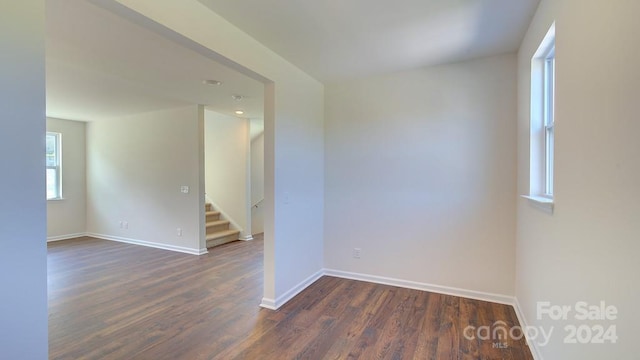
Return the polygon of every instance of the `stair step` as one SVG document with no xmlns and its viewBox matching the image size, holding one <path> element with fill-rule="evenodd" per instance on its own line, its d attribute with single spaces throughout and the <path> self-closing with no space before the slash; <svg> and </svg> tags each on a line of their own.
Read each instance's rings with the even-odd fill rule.
<svg viewBox="0 0 640 360">
<path fill-rule="evenodd" d="M 209 248 L 220 245 L 230 242 L 238 240 L 239 238 L 240 231 L 236 230 L 224 230 L 226 231 L 221 231 L 206 235 L 207 248 Z"/>
<path fill-rule="evenodd" d="M 239 235 L 240 231 L 231 229 L 232 230 L 228 230 L 220 231 L 215 233 L 209 234 L 206 237 L 207 240 L 212 240 L 227 236 L 234 235 Z"/>
<path fill-rule="evenodd" d="M 216 221 L 211 221 L 206 223 L 206 232 L 207 234 L 211 234 L 222 231 L 227 230 L 229 230 L 229 227 L 230 221 L 224 220 L 214 220 Z"/>
<path fill-rule="evenodd" d="M 213 207 L 212 208 L 212 204 L 208 203 L 205 203 L 205 210 L 207 211 L 211 211 Z"/>
<path fill-rule="evenodd" d="M 206 222 L 210 222 L 214 221 L 219 220 L 220 216 L 220 212 L 218 211 L 207 211 L 205 212 L 206 218 Z"/>
</svg>

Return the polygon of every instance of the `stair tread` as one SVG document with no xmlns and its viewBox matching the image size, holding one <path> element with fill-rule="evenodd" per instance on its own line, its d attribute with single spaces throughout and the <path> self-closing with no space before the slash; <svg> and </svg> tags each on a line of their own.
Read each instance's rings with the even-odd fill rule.
<svg viewBox="0 0 640 360">
<path fill-rule="evenodd" d="M 231 222 L 227 220 L 214 220 L 216 221 L 211 221 L 206 223 L 206 226 L 213 226 L 229 224 Z"/>
<path fill-rule="evenodd" d="M 218 211 L 206 211 L 205 214 L 208 215 L 218 215 L 221 213 Z"/>
<path fill-rule="evenodd" d="M 238 230 L 223 230 L 225 231 L 214 232 L 216 233 L 207 234 L 206 239 L 208 240 L 217 239 L 223 237 L 225 237 L 231 235 L 238 234 L 241 232 Z"/>
</svg>

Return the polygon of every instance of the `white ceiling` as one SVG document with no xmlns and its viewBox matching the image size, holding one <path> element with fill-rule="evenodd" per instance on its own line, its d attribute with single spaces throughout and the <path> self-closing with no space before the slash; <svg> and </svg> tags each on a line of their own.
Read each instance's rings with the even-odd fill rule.
<svg viewBox="0 0 640 360">
<path fill-rule="evenodd" d="M 101 120 L 120 116 L 194 104 L 203 104 L 213 111 L 235 117 L 234 110 L 241 109 L 245 111 L 243 118 L 262 119 L 264 85 L 218 63 L 84 0 L 47 0 L 46 30 L 47 34 L 46 61 L 47 116 L 66 119 L 88 121 Z M 201 82 L 205 79 L 215 79 L 224 82 L 221 86 L 206 85 Z M 235 93 L 246 97 L 238 103 L 232 97 Z"/>
<path fill-rule="evenodd" d="M 309 1 L 275 0 L 198 0 L 220 15 L 309 74 L 324 82 L 338 81 L 344 79 L 458 61 L 517 50 L 539 0 L 331 0 Z"/>
<path fill-rule="evenodd" d="M 517 50 L 525 30 L 539 0 L 327 0 L 320 1 L 252 0 L 198 0 L 317 79 L 326 82 L 456 61 Z M 263 119 L 263 84 L 84 0 L 47 0 L 47 115 L 51 117 L 89 121 L 193 104 L 206 104 L 208 109 L 231 116 L 238 107 L 245 111 L 244 118 Z M 203 79 L 215 79 L 223 82 L 222 86 L 202 85 Z M 244 95 L 242 102 L 232 100 L 232 94 Z"/>
</svg>

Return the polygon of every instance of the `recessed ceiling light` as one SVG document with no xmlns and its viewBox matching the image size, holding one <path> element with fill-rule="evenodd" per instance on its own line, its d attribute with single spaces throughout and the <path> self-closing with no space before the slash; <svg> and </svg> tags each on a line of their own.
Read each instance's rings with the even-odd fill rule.
<svg viewBox="0 0 640 360">
<path fill-rule="evenodd" d="M 236 110 L 235 113 L 237 115 L 243 115 L 244 113 L 244 111 L 240 110 Z"/>
<path fill-rule="evenodd" d="M 217 86 L 222 85 L 222 82 L 217 80 L 209 79 L 207 80 L 203 80 L 203 84 L 209 85 L 213 85 Z"/>
</svg>

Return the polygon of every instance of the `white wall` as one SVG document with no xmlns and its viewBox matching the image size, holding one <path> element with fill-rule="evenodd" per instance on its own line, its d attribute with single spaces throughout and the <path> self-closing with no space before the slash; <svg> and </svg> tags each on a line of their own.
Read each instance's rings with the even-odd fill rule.
<svg viewBox="0 0 640 360">
<path fill-rule="evenodd" d="M 530 60 L 551 24 L 556 21 L 556 69 L 555 210 L 553 215 L 542 212 L 523 199 L 518 199 L 517 234 L 517 260 L 516 295 L 528 324 L 545 328 L 556 327 L 550 345 L 538 347 L 543 359 L 626 359 L 637 358 L 636 334 L 640 316 L 637 306 L 640 296 L 637 278 L 639 272 L 640 194 L 640 149 L 638 145 L 640 101 L 640 49 L 638 45 L 640 1 L 576 1 L 542 0 L 519 52 L 518 67 L 518 192 L 525 195 L 528 190 L 529 162 Z M 603 326 L 615 325 L 619 339 L 616 345 L 562 344 L 566 334 L 565 325 L 593 325 L 594 321 L 576 321 L 571 313 L 568 321 L 553 321 L 546 316 L 537 321 L 536 305 L 537 301 L 548 301 L 555 305 L 575 306 L 576 302 L 584 301 L 597 306 L 601 300 L 618 308 L 618 320 L 595 322 Z"/>
<path fill-rule="evenodd" d="M 49 240 L 61 239 L 84 235 L 86 231 L 86 168 L 85 164 L 86 144 L 85 137 L 86 127 L 84 122 L 47 118 L 46 125 L 48 131 L 61 133 L 62 143 L 62 182 L 63 200 L 47 201 L 47 236 Z"/>
<path fill-rule="evenodd" d="M 46 211 L 44 146 L 45 126 L 44 0 L 36 0 L 25 2 L 3 2 L 0 6 L 0 86 L 0 167 L 2 173 L 0 192 L 0 286 L 0 357 L 8 359 L 46 359 L 48 355 L 47 320 Z"/>
<path fill-rule="evenodd" d="M 249 124 L 247 120 L 222 115 L 205 109 L 205 190 L 207 195 L 216 206 L 218 210 L 223 212 L 228 220 L 232 221 L 241 231 L 240 237 L 251 235 L 250 216 L 249 212 L 251 207 L 247 192 L 249 176 L 247 163 L 249 159 Z"/>
<path fill-rule="evenodd" d="M 328 85 L 326 89 L 326 110 L 325 265 L 330 269 L 504 295 L 514 295 L 515 180 L 516 55 L 503 55 L 465 62 Z M 361 259 L 352 258 L 353 248 L 361 248 Z"/>
<path fill-rule="evenodd" d="M 203 146 L 201 124 L 198 105 L 182 108 L 153 112 L 114 119 L 87 123 L 87 231 L 95 236 L 158 244 L 172 249 L 196 253 L 204 247 L 200 242 L 201 210 L 204 206 L 204 196 L 200 194 L 200 154 Z M 191 187 L 187 195 L 180 192 L 182 185 Z M 120 228 L 120 221 L 128 222 L 128 228 Z M 177 228 L 182 228 L 182 235 L 178 237 Z"/>
<path fill-rule="evenodd" d="M 323 206 L 324 176 L 323 172 L 324 154 L 323 128 L 324 86 L 195 0 L 170 0 L 159 2 L 128 0 L 102 0 L 100 4 L 190 46 L 196 43 L 198 50 L 235 67 L 248 74 L 266 81 L 265 92 L 265 261 L 264 306 L 277 307 L 295 293 L 305 281 L 319 272 L 323 266 Z"/>
<path fill-rule="evenodd" d="M 251 203 L 252 207 L 251 212 L 252 228 L 252 233 L 256 234 L 264 232 L 264 202 L 262 201 L 264 198 L 264 134 L 260 134 L 251 141 Z"/>
</svg>

